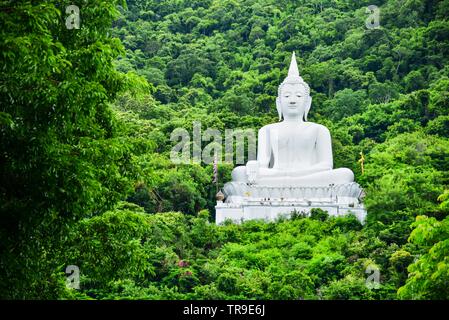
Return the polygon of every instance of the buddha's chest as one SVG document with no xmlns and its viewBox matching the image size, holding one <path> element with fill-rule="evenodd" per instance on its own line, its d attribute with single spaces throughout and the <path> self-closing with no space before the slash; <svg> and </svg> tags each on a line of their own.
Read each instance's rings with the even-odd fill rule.
<svg viewBox="0 0 449 320">
<path fill-rule="evenodd" d="M 316 143 L 317 135 L 315 128 L 307 127 L 286 127 L 272 130 L 271 135 L 271 145 L 277 148 L 279 152 L 283 154 L 292 152 L 296 153 L 298 152 L 302 154 L 308 153 L 312 152 L 315 147 Z"/>
</svg>

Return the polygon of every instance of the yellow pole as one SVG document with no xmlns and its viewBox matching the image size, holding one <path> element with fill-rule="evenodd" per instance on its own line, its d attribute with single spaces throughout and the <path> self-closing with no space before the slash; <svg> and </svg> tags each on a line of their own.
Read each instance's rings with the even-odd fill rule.
<svg viewBox="0 0 449 320">
<path fill-rule="evenodd" d="M 364 164 L 365 158 L 363 154 L 363 151 L 362 151 L 358 154 L 360 154 L 360 160 L 359 158 L 358 163 L 360 163 L 361 167 L 362 176 L 364 173 Z"/>
</svg>

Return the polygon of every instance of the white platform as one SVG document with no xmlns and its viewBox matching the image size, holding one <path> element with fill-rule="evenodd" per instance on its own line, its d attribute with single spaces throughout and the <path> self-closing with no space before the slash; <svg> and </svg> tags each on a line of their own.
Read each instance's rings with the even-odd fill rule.
<svg viewBox="0 0 449 320">
<path fill-rule="evenodd" d="M 281 216 L 290 217 L 293 211 L 309 214 L 312 208 L 318 208 L 328 212 L 329 216 L 340 216 L 352 213 L 356 216 L 361 223 L 364 223 L 367 213 L 362 201 L 364 194 L 362 189 L 358 184 L 354 182 L 338 185 L 330 185 L 326 187 L 273 187 L 257 185 L 252 185 L 244 183 L 231 182 L 224 185 L 224 191 L 227 196 L 225 202 L 218 201 L 216 207 L 216 224 L 222 224 L 227 218 L 237 223 L 247 220 L 256 219 L 262 219 L 268 221 L 272 221 Z"/>
<path fill-rule="evenodd" d="M 361 223 L 364 223 L 367 215 L 366 209 L 362 205 L 358 205 L 351 206 L 332 203 L 312 203 L 303 203 L 284 201 L 267 201 L 265 202 L 253 203 L 249 202 L 245 203 L 237 204 L 218 202 L 215 208 L 216 210 L 216 224 L 222 224 L 226 219 L 230 219 L 235 223 L 240 223 L 247 220 L 260 219 L 267 221 L 274 221 L 279 217 L 283 216 L 289 218 L 295 210 L 299 213 L 303 213 L 310 214 L 311 209 L 318 208 L 328 212 L 329 216 L 341 216 L 353 213 Z"/>
</svg>

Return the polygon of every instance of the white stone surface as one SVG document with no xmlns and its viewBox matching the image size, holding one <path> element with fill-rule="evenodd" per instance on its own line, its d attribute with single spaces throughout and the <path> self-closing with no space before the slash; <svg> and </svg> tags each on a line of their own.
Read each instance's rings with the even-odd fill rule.
<svg viewBox="0 0 449 320">
<path fill-rule="evenodd" d="M 294 210 L 300 213 L 305 213 L 310 214 L 311 209 L 318 208 L 328 212 L 329 216 L 340 216 L 350 214 L 354 214 L 361 223 L 364 223 L 366 218 L 367 213 L 363 206 L 359 206 L 351 207 L 342 205 L 334 204 L 317 203 L 305 204 L 294 203 L 290 204 L 281 202 L 272 201 L 272 202 L 264 204 L 245 203 L 234 206 L 224 203 L 215 207 L 216 211 L 216 224 L 221 224 L 225 222 L 225 220 L 229 219 L 235 223 L 240 223 L 249 220 L 261 219 L 267 221 L 275 221 L 278 217 L 283 216 L 289 218 Z"/>
</svg>

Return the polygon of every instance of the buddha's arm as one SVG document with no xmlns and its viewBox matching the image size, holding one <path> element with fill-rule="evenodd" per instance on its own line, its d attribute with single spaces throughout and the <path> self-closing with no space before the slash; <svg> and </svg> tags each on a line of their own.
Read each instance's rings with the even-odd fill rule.
<svg viewBox="0 0 449 320">
<path fill-rule="evenodd" d="M 329 170 L 333 169 L 333 163 L 332 146 L 330 132 L 326 127 L 322 126 L 319 130 L 317 137 L 316 146 L 317 158 L 317 162 L 315 166 L 318 168 L 322 168 L 322 170 Z"/>
<path fill-rule="evenodd" d="M 268 140 L 269 139 L 267 131 L 269 131 L 264 127 L 259 130 L 258 137 L 258 147 L 257 160 L 259 163 L 259 167 L 262 168 L 268 168 L 271 156 L 270 151 Z"/>
</svg>

